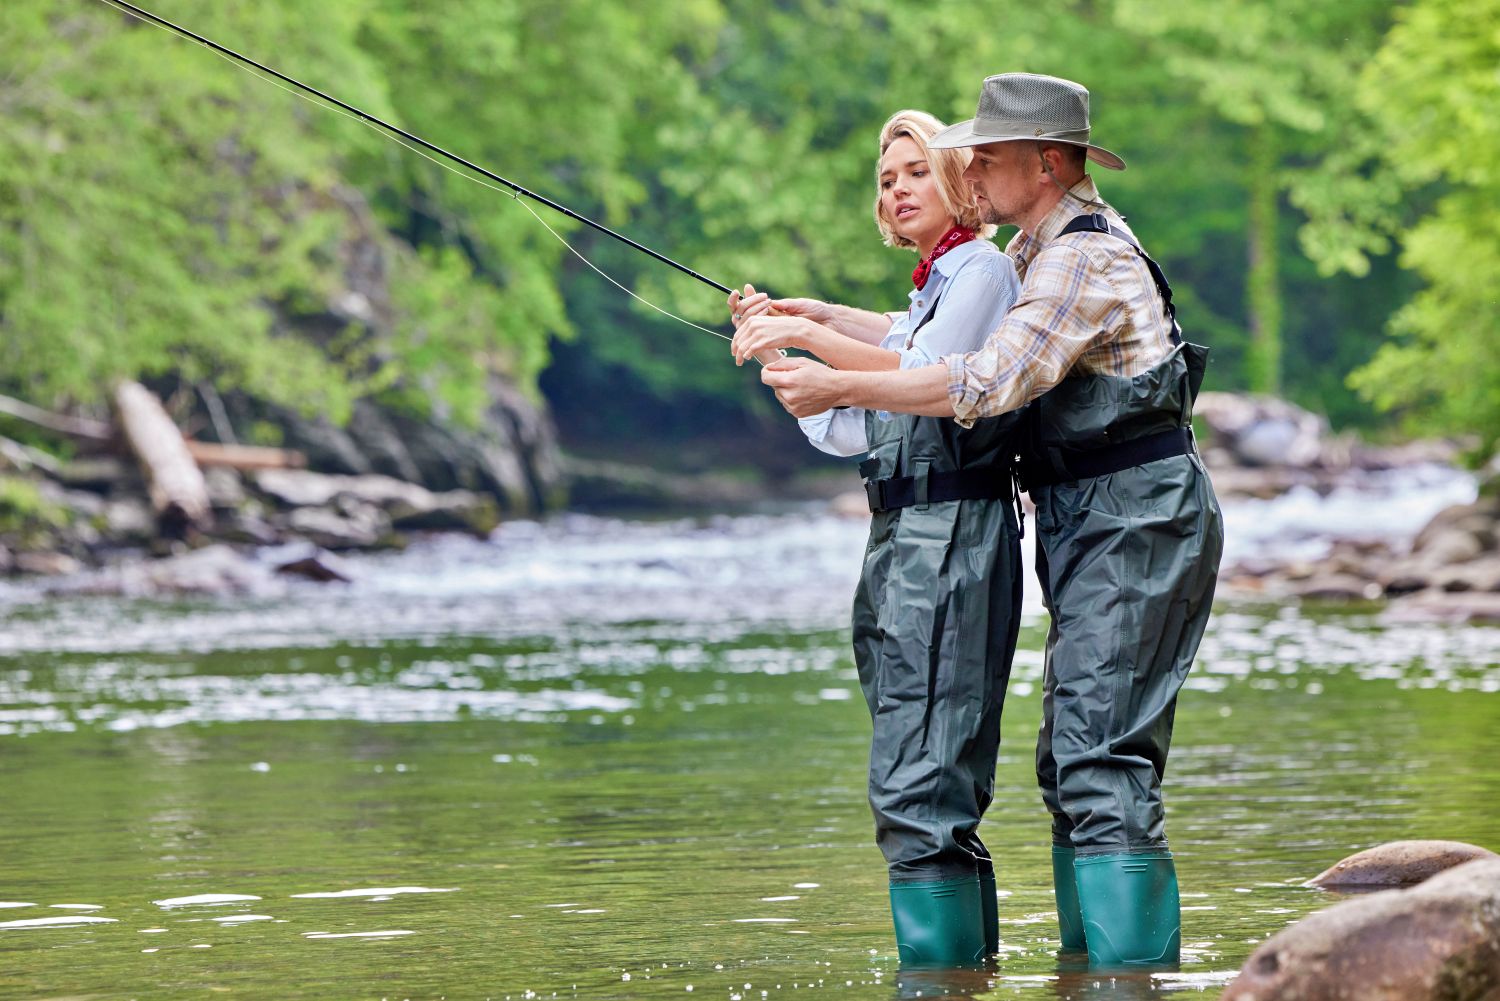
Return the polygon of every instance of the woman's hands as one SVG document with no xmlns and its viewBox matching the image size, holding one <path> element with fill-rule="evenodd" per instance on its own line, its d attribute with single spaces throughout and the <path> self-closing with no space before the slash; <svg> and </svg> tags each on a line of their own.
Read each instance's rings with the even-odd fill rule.
<svg viewBox="0 0 1500 1001">
<path fill-rule="evenodd" d="M 744 320 L 761 315 L 779 315 L 800 316 L 819 324 L 827 324 L 833 320 L 833 308 L 830 304 L 813 299 L 797 298 L 772 300 L 767 293 L 756 292 L 752 286 L 747 284 L 742 292 L 732 291 L 727 300 L 734 324 L 737 328 Z"/>
<path fill-rule="evenodd" d="M 825 328 L 801 316 L 784 316 L 759 314 L 742 320 L 731 344 L 736 364 L 741 366 L 748 359 L 761 357 L 763 352 L 775 352 L 782 349 L 796 348 L 817 353 L 816 342 L 826 332 Z"/>
<path fill-rule="evenodd" d="M 736 365 L 743 365 L 747 359 L 758 358 L 764 363 L 789 346 L 812 351 L 812 343 L 827 330 L 819 325 L 830 321 L 834 310 L 829 304 L 817 300 L 798 298 L 774 300 L 747 284 L 742 291 L 731 292 L 727 300 L 737 332 L 731 342 Z"/>
</svg>

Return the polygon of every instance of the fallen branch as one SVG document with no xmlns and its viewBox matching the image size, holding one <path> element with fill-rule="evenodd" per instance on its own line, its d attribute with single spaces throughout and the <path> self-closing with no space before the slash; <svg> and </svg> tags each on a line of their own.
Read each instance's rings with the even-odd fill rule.
<svg viewBox="0 0 1500 1001">
<path fill-rule="evenodd" d="M 141 465 L 147 480 L 150 499 L 163 534 L 180 537 L 194 528 L 208 524 L 212 512 L 204 478 L 181 433 L 156 396 L 138 382 L 122 381 L 115 389 L 114 400 L 124 438 Z"/>
<path fill-rule="evenodd" d="M 188 439 L 185 442 L 189 453 L 200 466 L 216 466 L 244 470 L 281 469 L 299 469 L 307 467 L 306 455 L 297 451 L 276 448 L 204 442 Z"/>
<path fill-rule="evenodd" d="M 59 472 L 61 465 L 55 458 L 40 450 L 4 437 L 0 437 L 0 458 L 22 472 L 28 472 L 33 468 L 37 468 L 55 477 Z"/>
<path fill-rule="evenodd" d="M 58 414 L 34 406 L 19 400 L 0 395 L 0 413 L 65 435 L 99 441 L 109 441 L 112 437 L 112 427 L 106 422 Z"/>
</svg>

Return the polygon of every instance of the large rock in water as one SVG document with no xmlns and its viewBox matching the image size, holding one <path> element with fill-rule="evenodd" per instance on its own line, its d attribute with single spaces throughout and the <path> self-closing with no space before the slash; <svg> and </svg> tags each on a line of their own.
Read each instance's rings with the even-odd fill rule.
<svg viewBox="0 0 1500 1001">
<path fill-rule="evenodd" d="M 1461 842 L 1441 840 L 1407 840 L 1383 844 L 1357 853 L 1342 860 L 1310 880 L 1306 884 L 1329 889 L 1412 886 L 1423 882 L 1440 872 L 1477 859 L 1500 859 L 1500 855 L 1479 846 Z"/>
<path fill-rule="evenodd" d="M 1254 952 L 1219 1001 L 1500 1001 L 1500 859 L 1480 859 L 1455 867 L 1411 889 L 1388 890 L 1348 900 L 1311 915 L 1271 937 Z"/>
</svg>

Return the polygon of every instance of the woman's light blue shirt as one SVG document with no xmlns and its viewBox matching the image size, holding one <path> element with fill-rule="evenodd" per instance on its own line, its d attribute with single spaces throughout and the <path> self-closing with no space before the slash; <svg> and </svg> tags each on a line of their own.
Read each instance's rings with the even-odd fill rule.
<svg viewBox="0 0 1500 1001">
<path fill-rule="evenodd" d="M 944 355 L 968 353 L 980 347 L 1015 302 L 1021 288 L 1012 260 L 987 240 L 976 239 L 949 251 L 935 261 L 925 287 L 911 291 L 908 312 L 894 315 L 892 325 L 879 347 L 898 352 L 902 370 L 936 364 Z M 832 455 L 853 456 L 869 450 L 865 430 L 865 411 L 858 408 L 828 411 L 798 420 L 803 432 L 817 448 Z M 930 322 L 921 324 L 936 305 L 940 308 Z M 889 413 L 876 411 L 882 419 L 889 419 Z"/>
</svg>

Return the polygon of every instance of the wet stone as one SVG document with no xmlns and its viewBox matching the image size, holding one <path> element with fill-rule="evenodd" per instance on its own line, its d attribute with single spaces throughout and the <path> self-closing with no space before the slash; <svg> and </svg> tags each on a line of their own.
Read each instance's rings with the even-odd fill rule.
<svg viewBox="0 0 1500 1001">
<path fill-rule="evenodd" d="M 1481 1001 L 1500 996 L 1500 859 L 1481 859 L 1453 868 L 1413 888 L 1389 890 L 1347 900 L 1312 915 L 1273 936 L 1254 951 L 1220 1001 Z"/>
<path fill-rule="evenodd" d="M 1443 871 L 1473 860 L 1500 858 L 1488 849 L 1463 842 L 1443 840 L 1404 840 L 1372 847 L 1348 857 L 1308 881 L 1308 885 L 1331 889 L 1377 886 L 1409 886 L 1418 884 Z"/>
</svg>

